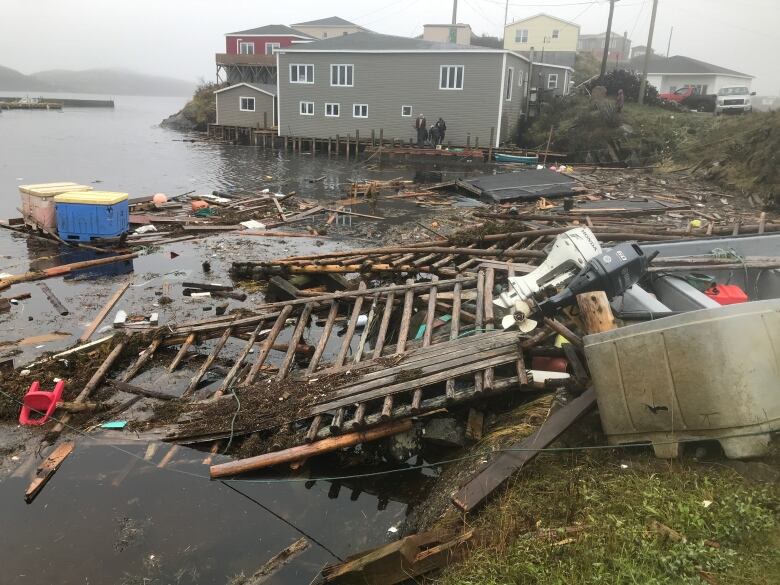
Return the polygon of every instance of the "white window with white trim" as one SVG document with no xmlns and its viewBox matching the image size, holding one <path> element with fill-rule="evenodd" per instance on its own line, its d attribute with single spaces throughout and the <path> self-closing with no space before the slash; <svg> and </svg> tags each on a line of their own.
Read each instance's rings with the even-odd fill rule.
<svg viewBox="0 0 780 585">
<path fill-rule="evenodd" d="M 310 84 L 314 84 L 313 65 L 309 64 L 290 64 L 290 83 Z"/>
<path fill-rule="evenodd" d="M 325 103 L 325 117 L 340 117 L 340 103 Z"/>
<path fill-rule="evenodd" d="M 553 29 L 551 34 L 551 38 L 554 39 L 559 39 L 559 35 L 560 33 L 559 29 Z"/>
<path fill-rule="evenodd" d="M 314 102 L 300 101 L 300 115 L 305 116 L 314 116 Z"/>
<path fill-rule="evenodd" d="M 514 70 L 512 67 L 508 67 L 506 77 L 506 82 L 505 97 L 506 101 L 511 101 L 512 97 L 513 84 Z"/>
<path fill-rule="evenodd" d="M 450 90 L 463 90 L 464 69 L 464 65 L 440 65 L 440 84 L 439 89 Z"/>
<path fill-rule="evenodd" d="M 350 64 L 331 64 L 331 86 L 337 86 L 350 87 L 354 86 L 354 65 Z"/>
<path fill-rule="evenodd" d="M 522 87 L 524 80 L 524 70 L 520 69 L 517 76 L 518 78 L 518 84 L 517 82 L 518 87 Z"/>
<path fill-rule="evenodd" d="M 244 111 L 253 112 L 255 111 L 255 97 L 245 97 L 241 96 L 240 99 L 240 111 Z"/>
<path fill-rule="evenodd" d="M 517 29 L 515 32 L 515 42 L 520 43 L 528 43 L 528 29 Z"/>
<path fill-rule="evenodd" d="M 557 89 L 558 87 L 558 74 L 556 73 L 550 73 L 549 75 L 548 73 L 547 85 L 547 89 Z"/>
<path fill-rule="evenodd" d="M 268 55 L 272 55 L 275 51 L 277 49 L 281 48 L 281 44 L 278 42 L 266 42 L 265 45 L 265 54 Z"/>
<path fill-rule="evenodd" d="M 353 104 L 353 118 L 368 118 L 368 104 Z"/>
<path fill-rule="evenodd" d="M 251 55 L 255 53 L 255 47 L 254 42 L 239 42 L 239 54 L 247 55 Z"/>
<path fill-rule="evenodd" d="M 403 105 L 401 111 L 401 116 L 404 117 L 411 117 L 413 112 L 413 107 L 410 105 Z"/>
</svg>

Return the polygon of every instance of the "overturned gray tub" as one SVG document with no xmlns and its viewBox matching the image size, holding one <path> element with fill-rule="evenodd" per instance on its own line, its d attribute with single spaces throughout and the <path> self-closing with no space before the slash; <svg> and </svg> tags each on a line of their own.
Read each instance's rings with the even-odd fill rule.
<svg viewBox="0 0 780 585">
<path fill-rule="evenodd" d="M 678 455 L 681 440 L 718 440 L 728 458 L 744 458 L 765 455 L 772 432 L 780 429 L 780 298 L 723 307 L 695 311 L 584 337 L 585 349 L 595 388 L 603 427 L 610 444 L 617 445 L 632 442 L 651 442 L 657 457 L 672 458 Z"/>
</svg>

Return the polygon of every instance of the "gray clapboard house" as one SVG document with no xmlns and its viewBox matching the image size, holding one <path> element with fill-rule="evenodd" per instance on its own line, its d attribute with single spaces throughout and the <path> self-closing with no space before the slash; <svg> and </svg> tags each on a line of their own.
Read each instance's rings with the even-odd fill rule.
<svg viewBox="0 0 780 585">
<path fill-rule="evenodd" d="M 469 136 L 471 144 L 487 145 L 491 137 L 495 146 L 509 139 L 521 113 L 525 112 L 530 63 L 527 58 L 511 51 L 474 46 L 466 46 L 363 32 L 277 50 L 277 85 L 279 136 L 326 139 L 358 133 L 363 137 L 382 131 L 385 140 L 394 138 L 408 141 L 415 136 L 414 121 L 422 113 L 430 125 L 441 116 L 447 123 L 446 143 L 465 145 Z"/>
<path fill-rule="evenodd" d="M 238 83 L 214 92 L 216 99 L 216 124 L 220 126 L 247 128 L 262 128 L 275 126 L 276 118 L 276 86 L 244 83 Z"/>
</svg>

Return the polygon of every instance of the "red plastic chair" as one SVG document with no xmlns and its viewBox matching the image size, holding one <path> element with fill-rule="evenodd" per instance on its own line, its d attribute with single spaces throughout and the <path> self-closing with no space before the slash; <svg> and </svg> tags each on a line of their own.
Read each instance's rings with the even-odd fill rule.
<svg viewBox="0 0 780 585">
<path fill-rule="evenodd" d="M 57 382 L 53 391 L 41 391 L 39 381 L 35 380 L 23 398 L 23 405 L 19 417 L 19 424 L 37 426 L 45 424 L 54 412 L 58 401 L 60 400 L 64 390 L 65 384 L 64 379 Z"/>
</svg>

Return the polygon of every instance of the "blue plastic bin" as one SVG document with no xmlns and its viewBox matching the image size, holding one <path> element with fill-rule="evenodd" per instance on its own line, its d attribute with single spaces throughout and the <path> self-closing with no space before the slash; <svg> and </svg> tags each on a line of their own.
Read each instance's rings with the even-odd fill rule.
<svg viewBox="0 0 780 585">
<path fill-rule="evenodd" d="M 88 241 L 99 239 L 118 237 L 129 230 L 129 219 L 128 194 L 124 193 L 90 191 L 92 192 L 70 192 L 61 194 L 54 197 L 56 207 L 57 229 L 60 237 L 65 240 L 78 241 Z"/>
</svg>

